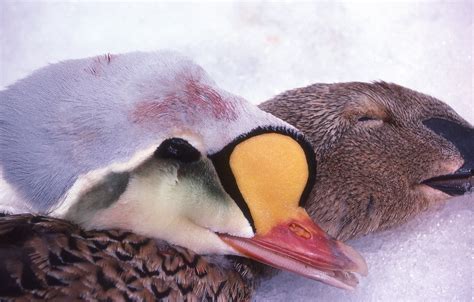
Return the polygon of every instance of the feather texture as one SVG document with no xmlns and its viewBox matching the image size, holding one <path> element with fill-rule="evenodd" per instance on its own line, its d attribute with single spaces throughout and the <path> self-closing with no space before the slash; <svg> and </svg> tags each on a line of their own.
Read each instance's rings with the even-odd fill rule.
<svg viewBox="0 0 474 302">
<path fill-rule="evenodd" d="M 256 285 L 254 277 L 259 266 L 248 266 L 249 260 L 227 256 L 225 262 L 198 255 L 189 250 L 124 231 L 119 230 L 85 231 L 76 225 L 66 221 L 54 218 L 26 214 L 0 216 L 0 299 L 24 301 L 41 300 L 78 300 L 149 301 L 160 299 L 174 301 L 184 300 L 193 301 L 247 301 Z"/>
</svg>

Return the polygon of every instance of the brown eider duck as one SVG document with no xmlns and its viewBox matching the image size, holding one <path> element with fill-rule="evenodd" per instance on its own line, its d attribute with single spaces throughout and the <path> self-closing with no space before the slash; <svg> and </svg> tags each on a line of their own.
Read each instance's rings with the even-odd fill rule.
<svg viewBox="0 0 474 302">
<path fill-rule="evenodd" d="M 329 234 L 341 240 L 345 240 L 401 224 L 418 213 L 454 195 L 458 195 L 472 190 L 474 165 L 474 128 L 446 104 L 430 96 L 393 84 L 383 82 L 367 83 L 354 82 L 333 84 L 316 84 L 287 91 L 260 105 L 260 108 L 284 120 L 300 129 L 314 146 L 318 163 L 317 183 L 306 206 L 309 213 Z"/>
</svg>

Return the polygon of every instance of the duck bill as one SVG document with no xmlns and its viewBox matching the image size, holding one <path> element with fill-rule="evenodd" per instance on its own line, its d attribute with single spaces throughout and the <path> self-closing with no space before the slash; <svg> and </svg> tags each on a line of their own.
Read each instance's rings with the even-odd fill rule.
<svg viewBox="0 0 474 302">
<path fill-rule="evenodd" d="M 438 118 L 433 118 L 423 121 L 423 124 L 437 134 L 441 136 L 454 145 L 459 152 L 464 161 L 463 166 L 458 170 L 452 174 L 443 175 L 431 178 L 422 182 L 424 184 L 441 191 L 451 196 L 462 195 L 466 193 L 472 192 L 474 180 L 474 128 L 467 124 L 463 124 L 456 122 Z"/>
<path fill-rule="evenodd" d="M 436 177 L 424 181 L 421 183 L 441 191 L 451 196 L 456 196 L 465 194 L 473 191 L 474 177 L 474 167 L 470 169 L 460 170 L 452 174 L 444 175 Z"/>
<path fill-rule="evenodd" d="M 345 289 L 353 289 L 359 283 L 352 271 L 363 275 L 367 275 L 367 266 L 363 258 L 352 248 L 331 238 L 309 218 L 302 208 L 298 217 L 281 223 L 275 226 L 269 231 L 262 235 L 258 234 L 251 238 L 244 238 L 227 235 L 220 235 L 222 240 L 231 246 L 241 254 L 250 258 L 277 268 L 293 272 L 318 281 L 337 287 Z"/>
</svg>

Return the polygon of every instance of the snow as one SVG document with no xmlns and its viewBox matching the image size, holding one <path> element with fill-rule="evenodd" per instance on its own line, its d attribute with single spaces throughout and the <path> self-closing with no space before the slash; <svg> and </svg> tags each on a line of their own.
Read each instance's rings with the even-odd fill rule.
<svg viewBox="0 0 474 302">
<path fill-rule="evenodd" d="M 319 82 L 364 81 L 382 80 L 395 82 L 437 97 L 447 102 L 473 123 L 474 119 L 472 100 L 472 45 L 473 39 L 472 4 L 469 0 L 462 2 L 368 2 L 354 1 L 346 3 L 318 2 L 245 2 L 241 3 L 227 2 L 177 2 L 72 2 L 0 1 L 0 53 L 1 61 L 0 87 L 4 87 L 44 65 L 66 59 L 137 50 L 176 49 L 196 59 L 221 86 L 256 103 L 263 101 L 284 90 Z"/>
<path fill-rule="evenodd" d="M 78 2 L 0 1 L 0 89 L 44 65 L 66 59 L 137 50 L 176 49 L 192 57 L 207 70 L 220 86 L 255 103 L 263 101 L 284 90 L 319 82 L 364 81 L 382 80 L 394 82 L 431 95 L 445 101 L 470 122 L 474 124 L 473 79 L 473 4 L 469 1 L 435 1 L 369 2 L 365 1 L 337 2 L 188 2 Z M 286 273 L 281 274 L 263 285 L 257 296 L 258 301 L 306 300 L 331 301 L 411 301 L 423 299 L 431 301 L 472 301 L 473 280 L 472 203 L 474 199 L 471 195 L 451 200 L 442 210 L 425 214 L 400 228 L 376 234 L 351 242 L 366 258 L 371 272 L 354 292 L 346 292 Z"/>
</svg>

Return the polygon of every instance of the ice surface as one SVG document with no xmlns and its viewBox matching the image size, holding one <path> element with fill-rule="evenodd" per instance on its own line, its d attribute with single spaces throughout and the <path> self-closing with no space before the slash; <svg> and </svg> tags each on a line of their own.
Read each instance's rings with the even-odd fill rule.
<svg viewBox="0 0 474 302">
<path fill-rule="evenodd" d="M 472 43 L 473 39 L 473 3 L 469 1 L 426 1 L 333 3 L 329 2 L 223 3 L 77 2 L 73 3 L 0 1 L 0 88 L 5 87 L 39 67 L 61 60 L 110 53 L 168 48 L 178 50 L 191 56 L 207 70 L 219 85 L 256 103 L 263 101 L 282 91 L 316 82 L 367 81 L 380 80 L 391 81 L 434 96 L 445 101 L 470 122 L 474 123 Z M 424 215 L 400 228 L 359 239 L 351 243 L 365 255 L 371 271 L 355 292 L 349 293 L 285 273 L 264 284 L 256 300 L 281 301 L 309 300 L 326 301 L 472 301 L 473 242 L 472 196 L 453 200 L 441 211 Z"/>
<path fill-rule="evenodd" d="M 447 102 L 474 124 L 474 111 L 472 99 L 472 45 L 473 41 L 472 4 L 471 0 L 436 2 L 431 1 L 377 2 L 352 1 L 347 3 L 317 2 L 279 2 L 270 4 L 261 2 L 227 3 L 209 2 L 202 3 L 98 2 L 85 1 L 72 3 L 2 0 L 0 4 L 0 87 L 8 85 L 39 67 L 61 60 L 110 53 L 169 48 L 178 50 L 195 58 L 221 86 L 256 103 L 263 101 L 282 91 L 316 82 L 367 81 L 381 80 L 392 81 L 437 97 Z"/>
</svg>

